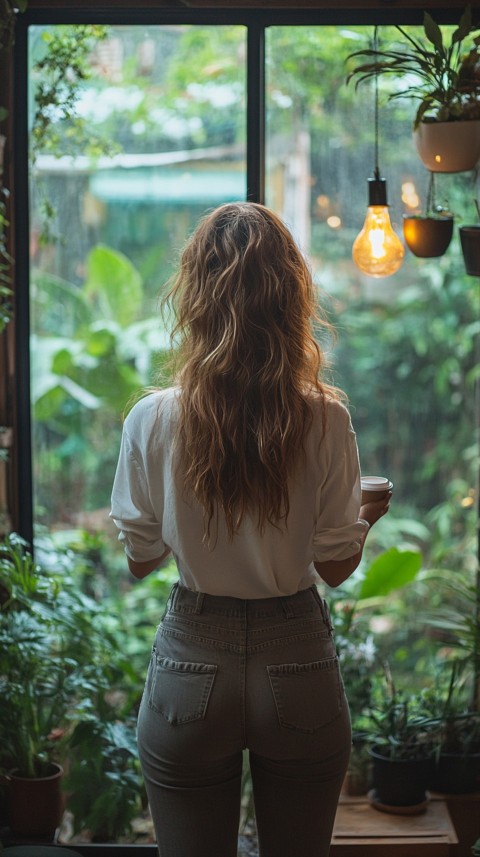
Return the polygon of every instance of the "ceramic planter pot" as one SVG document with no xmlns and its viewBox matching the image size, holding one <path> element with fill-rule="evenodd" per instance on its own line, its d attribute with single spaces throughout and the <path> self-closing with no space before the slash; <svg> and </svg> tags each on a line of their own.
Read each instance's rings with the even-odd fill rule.
<svg viewBox="0 0 480 857">
<path fill-rule="evenodd" d="M 403 225 L 404 237 L 408 248 L 418 257 L 429 258 L 442 256 L 448 248 L 453 234 L 453 216 L 416 216 L 404 215 Z"/>
<path fill-rule="evenodd" d="M 480 120 L 466 120 L 451 122 L 422 122 L 414 132 L 414 141 L 419 155 L 423 163 L 431 172 L 448 173 L 460 172 L 473 169 L 480 158 Z"/>
<path fill-rule="evenodd" d="M 480 224 L 476 225 L 467 225 L 459 227 L 460 240 L 467 274 L 474 276 L 480 276 Z"/>
<path fill-rule="evenodd" d="M 427 788 L 431 779 L 432 767 L 432 761 L 431 756 L 411 759 L 392 759 L 385 755 L 381 746 L 375 746 L 370 751 L 372 759 L 372 782 L 375 801 L 384 806 L 399 807 L 412 807 L 422 805 L 427 799 Z"/>
<path fill-rule="evenodd" d="M 28 778 L 16 775 L 14 770 L 9 774 L 8 805 L 9 826 L 14 834 L 32 839 L 37 838 L 52 840 L 61 821 L 64 805 L 61 784 L 63 769 L 60 765 L 52 763 L 46 776 L 35 778 Z"/>
</svg>

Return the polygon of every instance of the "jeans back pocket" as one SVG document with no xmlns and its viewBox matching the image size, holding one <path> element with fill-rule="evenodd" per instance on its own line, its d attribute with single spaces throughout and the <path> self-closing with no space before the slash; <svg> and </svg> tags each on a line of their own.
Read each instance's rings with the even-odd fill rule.
<svg viewBox="0 0 480 857">
<path fill-rule="evenodd" d="M 160 714 L 172 725 L 183 724 L 204 719 L 217 670 L 217 665 L 189 662 L 181 662 L 159 656 L 153 651 L 146 688 L 148 705 L 151 709 Z"/>
<path fill-rule="evenodd" d="M 343 691 L 337 657 L 331 657 L 306 664 L 296 663 L 266 666 L 280 725 L 286 728 L 307 733 L 316 732 L 341 714 L 343 706 Z"/>
</svg>

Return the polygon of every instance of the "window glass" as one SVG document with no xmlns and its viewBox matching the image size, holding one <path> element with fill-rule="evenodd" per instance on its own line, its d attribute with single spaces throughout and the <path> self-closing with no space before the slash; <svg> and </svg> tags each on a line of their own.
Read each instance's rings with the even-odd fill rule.
<svg viewBox="0 0 480 857">
<path fill-rule="evenodd" d="M 472 576 L 475 568 L 475 488 L 477 476 L 477 450 L 475 442 L 475 388 L 479 362 L 479 279 L 466 275 L 457 226 L 474 220 L 475 173 L 435 174 L 435 203 L 455 214 L 454 238 L 443 257 L 419 258 L 406 248 L 402 267 L 392 276 L 377 278 L 360 273 L 352 261 L 352 244 L 363 226 L 368 202 L 368 179 L 375 174 L 375 93 L 373 84 L 347 85 L 348 55 L 371 44 L 373 27 L 271 27 L 266 31 L 267 92 L 266 201 L 288 222 L 311 262 L 320 302 L 337 329 L 337 342 L 325 341 L 332 367 L 332 380 L 347 392 L 364 475 L 387 475 L 395 485 L 391 513 L 369 536 L 367 562 L 378 550 L 420 550 L 425 577 L 439 567 L 448 572 L 463 570 Z M 386 178 L 391 223 L 403 242 L 403 215 L 426 210 L 430 174 L 420 160 L 413 141 L 412 128 L 417 103 L 405 98 L 388 99 L 389 93 L 401 88 L 399 80 L 378 78 L 378 160 L 381 176 Z M 426 616 L 437 601 L 431 587 L 401 590 L 407 608 L 383 619 L 385 628 L 397 624 L 395 657 L 409 659 L 413 671 L 416 658 L 415 634 L 424 641 Z M 398 36 L 392 27 L 379 28 L 382 45 Z M 349 583 L 352 595 L 358 594 L 358 574 Z M 392 645 L 385 648 L 385 657 L 392 657 Z M 402 645 L 405 634 L 410 634 L 408 648 Z M 419 36 L 420 29 L 405 28 Z M 399 607 L 393 592 L 390 601 Z"/>
<path fill-rule="evenodd" d="M 159 314 L 158 297 L 175 264 L 178 250 L 202 213 L 223 202 L 246 197 L 245 130 L 245 29 L 233 26 L 70 26 L 30 27 L 31 133 L 31 346 L 33 433 L 34 517 L 36 528 L 106 528 L 110 493 L 119 444 L 121 416 L 131 396 L 144 386 L 154 383 L 163 364 L 168 338 Z"/>
</svg>

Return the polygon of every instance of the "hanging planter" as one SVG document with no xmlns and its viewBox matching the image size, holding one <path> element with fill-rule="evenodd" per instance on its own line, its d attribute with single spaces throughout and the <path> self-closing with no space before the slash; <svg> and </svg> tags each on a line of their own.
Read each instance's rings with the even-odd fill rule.
<svg viewBox="0 0 480 857">
<path fill-rule="evenodd" d="M 404 215 L 403 227 L 405 240 L 408 247 L 417 257 L 426 258 L 441 257 L 449 247 L 453 233 L 453 226 L 454 220 L 453 215 Z"/>
<path fill-rule="evenodd" d="M 415 98 L 419 103 L 413 122 L 415 144 L 422 161 L 430 171 L 453 173 L 473 169 L 480 158 L 480 81 L 477 70 L 480 59 L 480 45 L 476 37 L 477 29 L 473 24 L 471 7 L 467 6 L 448 44 L 441 29 L 428 12 L 424 13 L 423 23 L 425 39 L 416 38 L 399 25 L 395 28 L 403 39 L 384 50 L 373 48 L 354 52 L 349 58 L 362 59 L 361 64 L 354 67 L 347 78 L 347 82 L 355 77 L 358 84 L 377 75 L 388 75 L 405 82 L 404 88 L 396 88 L 389 98 Z"/>
<path fill-rule="evenodd" d="M 472 276 L 480 276 L 480 224 L 475 225 L 465 225 L 460 227 L 459 230 L 461 245 L 465 266 L 466 273 Z"/>
<path fill-rule="evenodd" d="M 417 151 L 424 165 L 432 172 L 447 173 L 455 173 L 474 169 L 480 158 L 480 120 L 444 122 L 436 121 L 421 121 L 413 133 L 414 140 Z"/>
<path fill-rule="evenodd" d="M 427 258 L 440 257 L 446 252 L 452 238 L 454 218 L 451 213 L 435 205 L 435 175 L 431 171 L 429 182 L 427 197 L 426 214 L 404 215 L 403 228 L 405 241 L 410 250 L 418 257 Z"/>
<path fill-rule="evenodd" d="M 477 212 L 479 220 L 476 224 L 460 226 L 459 231 L 462 251 L 465 265 L 466 273 L 472 276 L 480 276 L 480 206 L 477 199 L 474 202 Z"/>
</svg>

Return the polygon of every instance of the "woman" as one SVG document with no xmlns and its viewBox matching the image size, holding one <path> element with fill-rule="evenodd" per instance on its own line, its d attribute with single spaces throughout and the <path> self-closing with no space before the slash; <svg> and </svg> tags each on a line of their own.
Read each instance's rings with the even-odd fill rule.
<svg viewBox="0 0 480 857">
<path fill-rule="evenodd" d="M 112 516 L 120 531 L 131 572 L 139 579 L 156 570 L 171 550 L 180 573 L 155 639 L 138 721 L 139 752 L 161 857 L 236 857 L 243 751 L 248 749 L 261 857 L 327 857 L 337 802 L 348 761 L 351 739 L 349 714 L 339 673 L 328 610 L 316 587 L 320 580 L 335 588 L 358 567 L 369 528 L 388 510 L 390 497 L 362 506 L 357 445 L 350 419 L 337 391 L 320 380 L 325 358 L 312 333 L 313 322 L 330 327 L 315 316 L 315 291 L 308 266 L 286 227 L 276 215 L 257 203 L 234 203 L 221 206 L 202 220 L 184 250 L 170 296 L 175 309 L 178 368 L 175 387 L 152 393 L 137 403 L 126 419 L 112 498 Z"/>
</svg>

